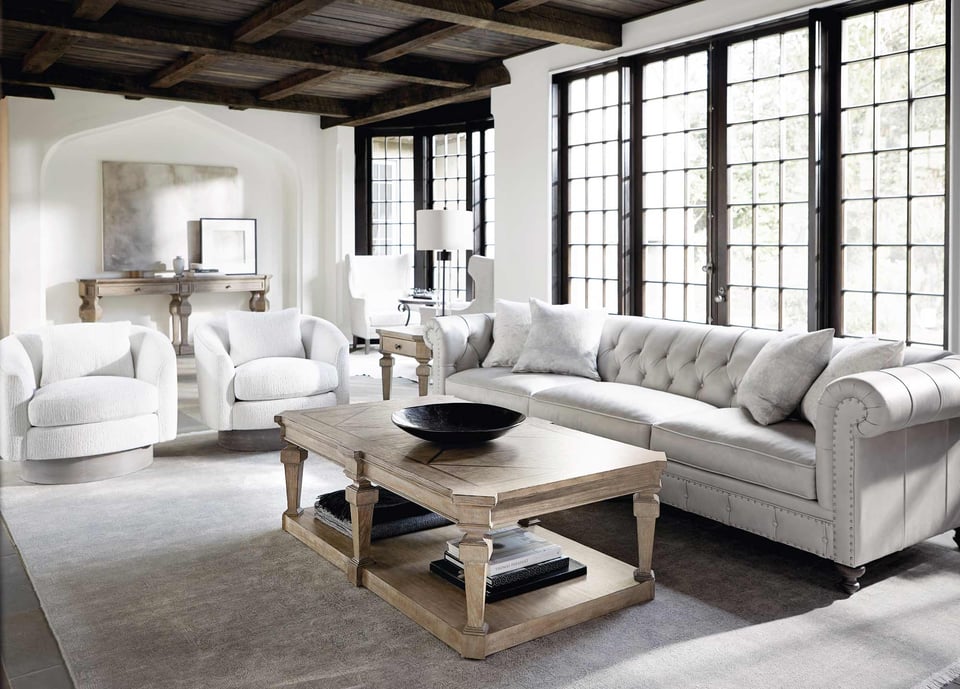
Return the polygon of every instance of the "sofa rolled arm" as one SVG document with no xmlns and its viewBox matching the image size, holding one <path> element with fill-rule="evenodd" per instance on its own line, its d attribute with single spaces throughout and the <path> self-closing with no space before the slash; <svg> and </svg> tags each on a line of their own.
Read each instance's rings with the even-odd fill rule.
<svg viewBox="0 0 960 689">
<path fill-rule="evenodd" d="M 953 355 L 934 361 L 846 376 L 832 382 L 825 390 L 818 405 L 816 428 L 827 431 L 833 426 L 838 408 L 846 401 L 855 400 L 860 403 L 856 418 L 851 419 L 859 436 L 868 438 L 918 425 L 960 417 L 960 356 Z"/>
<path fill-rule="evenodd" d="M 232 430 L 232 408 L 236 401 L 234 390 L 235 367 L 223 342 L 214 330 L 214 325 L 208 324 L 199 327 L 194 334 L 195 354 L 199 399 L 202 419 L 207 426 L 218 431 Z"/>
<path fill-rule="evenodd" d="M 37 387 L 37 378 L 29 356 L 22 344 L 16 336 L 11 335 L 0 340 L 0 459 L 20 461 L 25 458 L 27 432 L 30 426 L 28 418 L 28 405 Z"/>
<path fill-rule="evenodd" d="M 456 372 L 470 368 L 478 368 L 492 345 L 492 333 L 494 314 L 484 313 L 446 316 L 435 318 L 426 323 L 424 337 L 433 354 L 432 372 L 434 381 L 434 392 L 444 395 L 446 378 Z"/>
<path fill-rule="evenodd" d="M 155 330 L 133 326 L 138 331 L 142 331 L 138 345 L 135 349 L 134 366 L 135 378 L 141 380 L 157 387 L 159 400 L 159 442 L 175 439 L 177 433 L 177 408 L 178 400 L 176 356 L 170 341 L 166 336 Z"/>
<path fill-rule="evenodd" d="M 349 342 L 340 329 L 330 322 L 319 317 L 303 316 L 301 329 L 303 336 L 303 342 L 307 358 L 331 364 L 336 367 L 338 378 L 338 384 L 335 390 L 337 404 L 349 404 Z"/>
</svg>

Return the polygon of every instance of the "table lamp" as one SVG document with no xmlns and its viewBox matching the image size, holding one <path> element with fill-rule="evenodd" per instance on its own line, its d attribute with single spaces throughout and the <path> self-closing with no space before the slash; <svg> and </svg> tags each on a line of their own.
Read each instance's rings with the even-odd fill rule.
<svg viewBox="0 0 960 689">
<path fill-rule="evenodd" d="M 450 260 L 452 250 L 473 250 L 473 215 L 470 211 L 446 209 L 428 209 L 416 211 L 416 249 L 421 250 L 437 251 L 437 257 L 440 262 L 441 294 L 440 316 L 445 315 L 445 284 L 446 262 Z"/>
</svg>

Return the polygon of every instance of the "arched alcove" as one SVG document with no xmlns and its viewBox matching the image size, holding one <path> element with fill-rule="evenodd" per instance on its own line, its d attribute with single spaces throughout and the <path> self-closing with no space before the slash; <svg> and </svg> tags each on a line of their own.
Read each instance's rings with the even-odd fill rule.
<svg viewBox="0 0 960 689">
<path fill-rule="evenodd" d="M 101 162 L 105 160 L 237 167 L 242 193 L 242 217 L 257 218 L 258 271 L 274 275 L 269 296 L 275 307 L 300 305 L 301 188 L 295 165 L 283 151 L 186 107 L 178 106 L 160 112 L 66 135 L 49 148 L 43 160 L 40 177 L 40 221 L 38 266 L 44 291 L 45 321 L 57 323 L 78 321 L 77 278 L 93 276 L 102 271 L 102 198 Z M 164 296 L 103 298 L 103 320 L 127 319 L 167 331 L 169 320 L 168 303 Z M 194 309 L 193 327 L 206 315 L 227 309 L 247 308 L 244 295 L 200 294 L 191 298 Z M 171 266 L 173 256 L 155 258 Z"/>
</svg>

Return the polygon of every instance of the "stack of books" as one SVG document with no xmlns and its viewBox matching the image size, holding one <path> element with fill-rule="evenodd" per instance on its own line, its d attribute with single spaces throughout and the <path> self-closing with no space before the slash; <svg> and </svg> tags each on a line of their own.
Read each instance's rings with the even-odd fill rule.
<svg viewBox="0 0 960 689">
<path fill-rule="evenodd" d="M 493 602 L 587 574 L 586 566 L 564 555 L 560 546 L 552 543 L 532 532 L 520 527 L 509 527 L 488 533 L 493 543 L 493 551 L 487 566 L 486 589 L 486 602 Z M 464 589 L 464 567 L 460 558 L 459 539 L 447 541 L 443 559 L 430 562 L 431 572 Z"/>
</svg>

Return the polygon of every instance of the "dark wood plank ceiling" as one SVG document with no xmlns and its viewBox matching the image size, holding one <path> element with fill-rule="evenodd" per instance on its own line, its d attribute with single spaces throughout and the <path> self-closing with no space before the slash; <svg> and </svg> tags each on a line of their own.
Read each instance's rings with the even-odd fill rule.
<svg viewBox="0 0 960 689">
<path fill-rule="evenodd" d="M 227 105 L 237 109 L 262 108 L 322 115 L 322 126 L 367 124 L 444 105 L 489 97 L 491 88 L 510 82 L 503 59 L 557 43 L 607 50 L 620 45 L 622 23 L 694 0 L 0 0 L 0 95 L 53 98 L 52 87 Z"/>
</svg>

